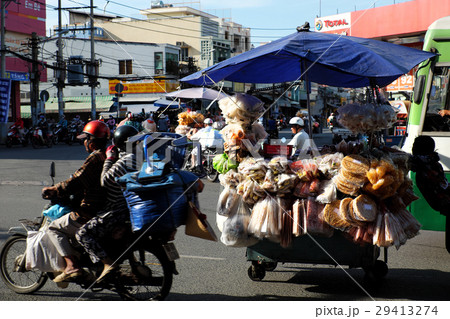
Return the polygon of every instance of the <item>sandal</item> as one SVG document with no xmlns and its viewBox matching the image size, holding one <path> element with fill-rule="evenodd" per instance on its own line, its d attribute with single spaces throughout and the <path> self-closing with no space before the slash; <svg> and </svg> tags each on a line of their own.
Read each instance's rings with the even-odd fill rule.
<svg viewBox="0 0 450 319">
<path fill-rule="evenodd" d="M 59 275 L 52 280 L 56 283 L 57 283 L 65 281 L 68 279 L 80 276 L 84 273 L 80 270 L 77 271 L 73 272 L 69 274 L 68 274 L 64 272 Z"/>
<path fill-rule="evenodd" d="M 117 270 L 117 267 L 115 266 L 108 266 L 106 267 L 105 267 L 101 274 L 97 279 L 97 282 L 100 282 L 104 280 L 116 270 Z"/>
</svg>

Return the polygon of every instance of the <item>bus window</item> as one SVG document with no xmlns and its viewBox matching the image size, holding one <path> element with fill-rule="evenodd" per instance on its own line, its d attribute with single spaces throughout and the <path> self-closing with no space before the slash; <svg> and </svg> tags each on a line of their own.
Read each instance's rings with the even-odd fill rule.
<svg viewBox="0 0 450 319">
<path fill-rule="evenodd" d="M 449 121 L 450 117 L 447 116 L 443 117 L 438 114 L 439 110 L 450 110 L 450 100 L 449 87 L 450 67 L 446 66 L 447 67 L 435 67 L 429 99 L 423 129 L 424 132 L 429 131 L 449 131 Z"/>
</svg>

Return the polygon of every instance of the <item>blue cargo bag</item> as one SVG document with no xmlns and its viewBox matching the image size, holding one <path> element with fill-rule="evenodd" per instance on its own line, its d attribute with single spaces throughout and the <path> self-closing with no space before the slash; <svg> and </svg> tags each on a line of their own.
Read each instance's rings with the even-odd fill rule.
<svg viewBox="0 0 450 319">
<path fill-rule="evenodd" d="M 158 169 L 158 173 L 152 176 L 152 173 L 148 174 L 148 166 L 154 164 L 145 162 L 139 172 L 129 173 L 116 180 L 125 188 L 123 192 L 127 202 L 130 213 L 130 217 L 133 231 L 138 231 L 144 228 L 149 228 L 149 232 L 152 233 L 171 231 L 184 224 L 186 220 L 188 205 L 185 190 L 199 178 L 190 172 L 180 171 L 171 172 L 161 176 Z"/>
</svg>

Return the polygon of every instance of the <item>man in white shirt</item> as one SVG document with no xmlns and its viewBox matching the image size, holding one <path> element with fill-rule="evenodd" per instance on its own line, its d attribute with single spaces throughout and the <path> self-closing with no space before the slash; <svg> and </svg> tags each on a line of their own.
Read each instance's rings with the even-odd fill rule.
<svg viewBox="0 0 450 319">
<path fill-rule="evenodd" d="M 197 141 L 201 146 L 202 150 L 208 148 L 218 148 L 223 147 L 223 139 L 221 135 L 218 131 L 213 128 L 213 120 L 207 117 L 204 121 L 205 127 L 201 129 L 191 137 L 191 141 Z M 198 157 L 197 154 L 198 150 L 194 147 L 192 154 L 191 162 L 193 168 L 199 165 L 201 157 Z"/>
<path fill-rule="evenodd" d="M 295 134 L 291 141 L 287 144 L 293 146 L 292 152 L 292 156 L 298 151 L 300 151 L 305 143 L 305 141 L 309 139 L 309 138 L 308 134 L 304 131 L 304 120 L 299 117 L 292 117 L 289 122 L 291 129 L 292 133 Z"/>
</svg>

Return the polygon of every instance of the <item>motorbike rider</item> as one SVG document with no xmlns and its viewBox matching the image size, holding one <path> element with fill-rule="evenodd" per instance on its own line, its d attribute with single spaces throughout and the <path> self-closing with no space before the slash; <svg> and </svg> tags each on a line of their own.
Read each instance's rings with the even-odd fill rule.
<svg viewBox="0 0 450 319">
<path fill-rule="evenodd" d="M 61 127 L 61 136 L 65 136 L 67 133 L 68 122 L 64 115 L 65 114 L 61 115 L 59 122 L 58 120 L 58 125 L 62 126 Z"/>
<path fill-rule="evenodd" d="M 293 146 L 292 153 L 293 157 L 296 152 L 301 150 L 305 142 L 309 138 L 308 134 L 304 131 L 304 120 L 299 117 L 294 117 L 290 119 L 289 124 L 290 124 L 292 133 L 295 134 L 291 141 L 287 144 Z"/>
<path fill-rule="evenodd" d="M 24 123 L 20 116 L 18 117 L 15 123 L 10 127 L 14 127 L 13 126 L 17 129 L 19 139 L 22 140 L 24 139 Z"/>
<path fill-rule="evenodd" d="M 101 176 L 101 185 L 107 189 L 107 202 L 104 210 L 81 227 L 76 236 L 77 240 L 90 256 L 93 263 L 102 262 L 104 266 L 102 273 L 97 280 L 101 281 L 116 268 L 113 260 L 102 243 L 120 239 L 122 234 L 126 231 L 129 226 L 127 223 L 130 219 L 128 207 L 120 186 L 115 179 L 131 171 L 137 171 L 136 156 L 134 152 L 126 153 L 126 141 L 131 137 L 139 133 L 135 127 L 128 125 L 123 125 L 115 130 L 113 137 L 114 145 L 109 146 L 105 153 L 107 157 L 103 165 L 103 170 Z"/>
<path fill-rule="evenodd" d="M 189 138 L 193 141 L 197 141 L 201 146 L 202 150 L 205 150 L 207 148 L 217 148 L 222 147 L 224 141 L 222 137 L 219 132 L 213 128 L 213 120 L 209 118 L 205 118 L 204 123 L 205 127 L 199 130 Z M 195 167 L 199 165 L 195 163 L 199 163 L 200 158 L 197 155 L 197 148 L 192 149 L 191 162 L 191 167 Z"/>
<path fill-rule="evenodd" d="M 116 125 L 116 122 L 113 116 L 111 115 L 109 115 L 109 118 L 106 123 L 108 126 L 111 132 L 112 133 L 113 133 Z"/>
<path fill-rule="evenodd" d="M 37 121 L 36 126 L 40 127 L 42 131 L 42 135 L 45 141 L 46 139 L 47 141 L 48 128 L 49 126 L 44 113 L 40 113 L 38 119 L 38 123 Z"/>
<path fill-rule="evenodd" d="M 84 139 L 84 144 L 86 151 L 90 154 L 80 168 L 68 179 L 50 187 L 43 188 L 42 193 L 43 198 L 47 199 L 58 198 L 66 198 L 72 194 L 75 198 L 71 206 L 72 212 L 61 217 L 55 220 L 49 225 L 48 234 L 59 253 L 64 259 L 66 263 L 66 267 L 62 273 L 53 280 L 56 282 L 61 282 L 69 278 L 81 275 L 82 271 L 79 267 L 75 251 L 70 242 L 74 237 L 79 228 L 99 212 L 104 205 L 106 198 L 106 190 L 100 185 L 100 178 L 106 156 L 105 151 L 109 130 L 106 124 L 100 121 L 91 121 L 83 128 L 83 133 L 76 138 Z"/>
</svg>

